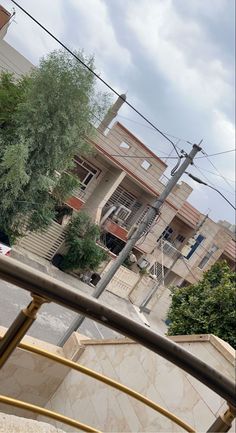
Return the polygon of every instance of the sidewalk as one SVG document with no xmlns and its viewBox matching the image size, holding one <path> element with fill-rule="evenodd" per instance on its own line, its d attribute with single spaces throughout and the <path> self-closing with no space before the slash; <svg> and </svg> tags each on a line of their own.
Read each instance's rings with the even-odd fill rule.
<svg viewBox="0 0 236 433">
<path fill-rule="evenodd" d="M 46 274 L 79 290 L 88 295 L 92 296 L 94 288 L 84 283 L 75 277 L 59 270 L 48 261 L 30 252 L 17 247 L 12 249 L 11 253 L 11 257 L 37 270 Z M 103 304 L 114 309 L 140 323 L 148 323 L 137 310 L 130 301 L 124 299 L 106 290 L 105 290 L 99 300 Z"/>
</svg>

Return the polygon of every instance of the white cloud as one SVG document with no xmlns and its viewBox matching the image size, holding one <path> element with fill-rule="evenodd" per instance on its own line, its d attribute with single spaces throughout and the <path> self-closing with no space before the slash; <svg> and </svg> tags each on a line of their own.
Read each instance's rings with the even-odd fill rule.
<svg viewBox="0 0 236 433">
<path fill-rule="evenodd" d="M 170 84 L 180 96 L 182 98 L 186 98 L 193 103 L 196 108 L 208 110 L 213 108 L 225 98 L 229 98 L 231 94 L 231 88 L 227 81 L 228 72 L 224 68 L 220 59 L 214 58 L 207 61 L 201 56 L 202 48 L 209 44 L 205 38 L 204 31 L 197 22 L 185 19 L 176 13 L 172 0 L 150 0 L 147 2 L 144 0 L 138 3 L 131 1 L 127 5 L 127 21 L 130 28 L 135 32 L 138 42 L 143 46 L 157 71 L 162 73 L 164 77 L 168 79 Z"/>
<path fill-rule="evenodd" d="M 118 41 L 109 17 L 106 5 L 102 0 L 70 0 L 70 2 L 74 7 L 77 13 L 79 21 L 83 23 L 83 31 L 86 31 L 83 35 L 80 32 L 80 27 L 73 29 L 79 41 L 84 41 L 83 46 L 87 52 L 98 54 L 96 58 L 96 65 L 104 71 L 110 63 L 122 70 L 131 66 L 131 57 L 127 48 L 120 45 Z M 76 22 L 76 17 L 74 17 L 74 18 Z"/>
</svg>

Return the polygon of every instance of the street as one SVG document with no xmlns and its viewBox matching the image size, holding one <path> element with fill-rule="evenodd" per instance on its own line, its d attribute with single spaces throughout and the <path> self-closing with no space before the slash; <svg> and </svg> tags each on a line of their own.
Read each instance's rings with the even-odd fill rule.
<svg viewBox="0 0 236 433">
<path fill-rule="evenodd" d="M 77 315 L 72 311 L 54 303 L 50 303 L 42 306 L 37 316 L 37 319 L 29 330 L 27 335 L 29 335 L 56 345 Z M 22 289 L 0 279 L 0 326 L 9 327 L 21 309 L 28 305 L 31 299 L 30 294 Z M 143 323 L 137 312 L 131 303 L 107 291 L 105 291 L 100 299 L 103 303 L 132 318 L 141 323 Z M 121 337 L 121 335 L 114 331 L 89 319 L 85 319 L 79 330 L 80 333 L 94 339 L 108 339 Z M 91 287 L 84 284 L 80 284 L 84 293 L 91 294 Z M 78 279 L 74 281 L 78 284 Z"/>
<path fill-rule="evenodd" d="M 37 319 L 29 330 L 27 335 L 29 335 L 56 345 L 76 316 L 76 313 L 58 305 L 52 303 L 43 305 L 38 314 Z M 25 307 L 30 302 L 31 298 L 29 293 L 9 283 L 0 280 L 0 326 L 9 327 L 21 309 Z M 94 339 L 115 338 L 120 335 L 119 334 L 91 320 L 86 319 L 80 329 L 80 333 Z"/>
</svg>

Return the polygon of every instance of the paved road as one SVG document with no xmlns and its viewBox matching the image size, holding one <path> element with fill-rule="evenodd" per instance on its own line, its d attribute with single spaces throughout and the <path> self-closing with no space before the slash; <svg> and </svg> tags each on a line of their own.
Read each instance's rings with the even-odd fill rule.
<svg viewBox="0 0 236 433">
<path fill-rule="evenodd" d="M 52 303 L 43 305 L 38 315 L 37 319 L 28 332 L 28 334 L 32 336 L 54 344 L 56 344 L 63 335 L 77 314 L 65 308 Z M 30 302 L 31 298 L 29 293 L 13 285 L 0 280 L 0 325 L 7 327 L 10 325 L 20 310 Z M 80 332 L 88 337 L 97 339 L 110 338 L 117 338 L 119 334 L 99 324 L 88 319 L 86 319 L 80 328 Z"/>
</svg>

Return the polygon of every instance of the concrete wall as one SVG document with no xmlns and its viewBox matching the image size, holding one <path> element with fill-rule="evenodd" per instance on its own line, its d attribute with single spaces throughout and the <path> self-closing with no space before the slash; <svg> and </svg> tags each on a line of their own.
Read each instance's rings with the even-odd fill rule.
<svg viewBox="0 0 236 433">
<path fill-rule="evenodd" d="M 83 208 L 86 211 L 91 215 L 96 223 L 99 223 L 101 218 L 102 210 L 108 200 L 124 178 L 126 173 L 114 167 L 112 171 L 108 170 L 104 173 L 103 177 L 86 202 Z"/>
<path fill-rule="evenodd" d="M 0 393 L 38 404 L 93 426 L 105 432 L 178 432 L 182 430 L 164 417 L 131 398 L 97 381 L 31 353 L 18 349 L 3 368 Z M 183 419 L 193 426 L 198 431 L 206 431 L 218 414 L 224 410 L 225 404 L 221 398 L 194 379 L 167 361 L 128 339 L 108 340 L 93 341 L 74 333 L 62 349 L 28 337 L 24 338 L 27 343 L 36 344 L 45 349 L 59 354 L 104 374 L 140 392 Z M 213 336 L 206 335 L 194 336 L 172 337 L 172 339 L 231 379 L 235 378 L 234 365 L 234 351 L 225 343 Z M 28 418 L 35 418 L 31 413 L 2 405 L 0 411 Z M 39 416 L 38 420 L 47 422 L 67 432 L 76 432 L 74 429 Z"/>
<path fill-rule="evenodd" d="M 103 151 L 114 160 L 118 162 L 128 174 L 135 179 L 147 190 L 149 187 L 154 197 L 165 189 L 165 184 L 161 182 L 161 177 L 166 169 L 167 165 L 162 161 L 128 130 L 121 124 L 117 121 L 109 131 L 107 135 L 99 134 L 96 142 L 102 154 Z M 190 194 L 192 189 L 189 185 L 184 182 L 180 182 L 169 196 L 168 201 L 178 210 Z M 147 160 L 150 164 L 150 167 L 146 170 L 142 167 L 142 163 Z M 132 158 L 118 157 L 113 155 L 138 156 L 138 158 Z M 126 149 L 120 146 L 123 141 L 128 144 L 129 148 Z"/>
<path fill-rule="evenodd" d="M 124 340 L 113 341 L 93 342 L 89 341 L 85 342 L 86 349 L 81 356 L 79 362 L 95 370 L 107 375 L 144 394 L 189 423 L 198 431 L 206 431 L 216 417 L 225 407 L 223 400 L 196 380 L 160 357 L 155 355 L 137 344 Z M 54 410 L 66 411 L 67 415 L 78 417 L 81 421 L 90 423 L 105 432 L 178 432 L 182 430 L 164 417 L 131 398 L 75 372 L 70 372 L 49 402 L 48 407 Z M 220 351 L 215 347 L 219 340 L 214 337 L 207 336 L 191 337 L 179 338 L 179 344 L 230 378 L 234 380 L 234 368 L 232 364 L 232 358 L 226 357 L 223 346 Z M 66 432 L 72 430 L 66 428 Z"/>
<path fill-rule="evenodd" d="M 6 42 L 4 40 L 0 40 L 0 71 L 6 71 L 11 72 L 18 78 L 22 75 L 24 75 L 30 72 L 30 70 L 35 66 L 23 56 L 10 45 Z"/>
<path fill-rule="evenodd" d="M 109 283 L 105 290 L 107 290 L 115 294 L 120 297 L 128 300 L 130 291 L 132 290 L 140 278 L 140 274 L 136 273 L 129 269 L 123 266 L 121 266 L 116 273 Z M 101 275 L 105 275 L 110 268 L 113 263 L 113 260 L 111 260 L 103 271 Z"/>
</svg>

